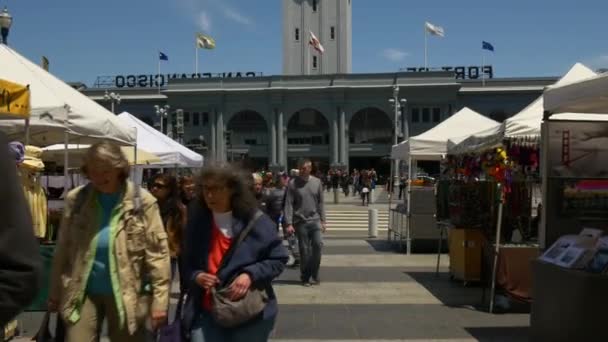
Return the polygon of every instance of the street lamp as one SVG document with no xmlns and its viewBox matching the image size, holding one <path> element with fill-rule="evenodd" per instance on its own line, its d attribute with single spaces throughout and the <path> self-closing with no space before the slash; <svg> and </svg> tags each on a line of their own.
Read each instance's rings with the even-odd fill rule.
<svg viewBox="0 0 608 342">
<path fill-rule="evenodd" d="M 2 12 L 0 12 L 0 33 L 2 38 L 1 43 L 7 45 L 7 39 L 12 23 L 13 19 L 12 17 L 5 6 Z"/>
<path fill-rule="evenodd" d="M 399 142 L 400 129 L 399 125 L 400 119 L 400 110 L 405 108 L 407 101 L 405 98 L 399 99 L 399 88 L 396 84 L 393 88 L 393 97 L 388 100 L 394 108 L 394 124 L 393 141 L 393 145 L 397 145 Z M 398 187 L 400 178 L 399 175 L 399 160 L 395 159 L 394 162 L 394 172 L 392 186 L 393 193 L 396 185 Z M 409 129 L 408 122 L 407 118 L 404 118 L 405 127 L 404 130 L 404 138 L 405 140 L 409 139 Z"/>
<path fill-rule="evenodd" d="M 158 105 L 154 105 L 156 115 L 160 117 L 160 127 L 161 133 L 165 134 L 164 129 L 164 120 L 168 115 L 170 109 L 170 105 L 165 105 L 161 107 Z"/>
<path fill-rule="evenodd" d="M 115 113 L 115 104 L 120 104 L 121 100 L 120 94 L 112 92 L 110 94 L 106 89 L 104 96 L 104 100 L 106 101 L 110 101 L 111 103 L 111 109 L 112 113 Z"/>
</svg>

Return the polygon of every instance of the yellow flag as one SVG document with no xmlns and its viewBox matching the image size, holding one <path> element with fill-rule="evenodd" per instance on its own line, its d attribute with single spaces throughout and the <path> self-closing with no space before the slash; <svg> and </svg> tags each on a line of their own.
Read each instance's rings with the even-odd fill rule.
<svg viewBox="0 0 608 342">
<path fill-rule="evenodd" d="M 28 87 L 4 80 L 0 79 L 0 116 L 7 115 L 23 118 L 29 118 L 30 114 L 30 91 Z"/>
</svg>

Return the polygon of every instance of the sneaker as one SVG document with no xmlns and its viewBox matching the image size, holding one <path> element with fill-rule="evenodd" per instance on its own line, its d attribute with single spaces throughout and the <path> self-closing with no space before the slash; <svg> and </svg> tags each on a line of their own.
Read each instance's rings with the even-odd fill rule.
<svg viewBox="0 0 608 342">
<path fill-rule="evenodd" d="M 304 287 L 310 287 L 313 285 L 308 281 L 302 281 L 301 284 Z"/>
<path fill-rule="evenodd" d="M 311 285 L 315 286 L 319 286 L 321 283 L 320 279 L 318 278 L 312 278 Z"/>
</svg>

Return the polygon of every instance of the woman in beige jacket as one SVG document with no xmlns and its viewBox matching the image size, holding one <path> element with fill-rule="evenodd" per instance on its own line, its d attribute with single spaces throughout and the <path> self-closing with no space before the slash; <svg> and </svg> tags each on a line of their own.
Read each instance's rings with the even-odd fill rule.
<svg viewBox="0 0 608 342">
<path fill-rule="evenodd" d="M 49 297 L 49 309 L 60 313 L 67 325 L 67 342 L 98 341 L 102 323 L 107 318 L 110 341 L 143 341 L 145 337 L 144 326 L 147 318 L 151 319 L 153 329 L 166 321 L 169 299 L 170 277 L 170 263 L 167 236 L 163 226 L 156 201 L 147 191 L 140 189 L 127 180 L 129 168 L 128 161 L 118 146 L 105 142 L 91 146 L 85 157 L 83 171 L 90 181 L 88 185 L 75 189 L 68 194 L 53 263 Z"/>
</svg>

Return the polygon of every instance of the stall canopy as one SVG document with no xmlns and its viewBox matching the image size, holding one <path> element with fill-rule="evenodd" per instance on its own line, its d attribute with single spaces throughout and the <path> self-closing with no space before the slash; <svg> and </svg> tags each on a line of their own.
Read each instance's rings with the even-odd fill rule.
<svg viewBox="0 0 608 342">
<path fill-rule="evenodd" d="M 487 149 L 501 144 L 504 139 L 523 138 L 531 138 L 538 139 L 540 135 L 540 129 L 543 118 L 543 97 L 541 96 L 517 114 L 506 120 L 500 125 L 477 133 L 465 139 L 461 143 L 454 141 L 450 142 L 449 153 L 463 153 Z M 570 84 L 596 75 L 592 70 L 577 62 L 554 86 Z M 560 119 L 568 119 L 571 115 L 564 115 Z"/>
<path fill-rule="evenodd" d="M 128 146 L 121 146 L 121 150 L 131 165 L 151 165 L 161 162 L 161 158 L 151 152 L 138 147 L 136 157 L 134 147 Z M 51 161 L 61 165 L 64 161 L 64 153 L 66 149 L 64 144 L 55 144 L 43 148 L 43 154 L 42 159 L 45 161 Z M 68 166 L 70 168 L 77 168 L 81 166 L 83 158 L 90 146 L 91 145 L 86 145 L 68 144 L 67 149 L 71 156 Z"/>
<path fill-rule="evenodd" d="M 147 166 L 148 167 L 167 167 L 172 166 L 196 168 L 202 167 L 203 161 L 203 157 L 199 154 L 185 147 L 127 112 L 123 112 L 117 116 L 127 126 L 136 128 L 137 132 L 137 146 L 144 150 L 152 153 L 160 158 L 160 161 Z"/>
<path fill-rule="evenodd" d="M 127 145 L 135 144 L 135 132 L 123 124 L 114 114 L 68 85 L 7 46 L 0 44 L 0 79 L 28 86 L 31 93 L 30 103 L 31 107 L 30 126 L 30 144 L 45 146 L 64 142 L 66 130 L 71 137 L 72 141 L 84 144 L 93 142 L 99 139 L 106 139 Z M 12 137 L 17 138 L 23 138 L 25 123 L 21 120 L 0 121 L 0 128 Z"/>
<path fill-rule="evenodd" d="M 545 104 L 545 110 L 555 113 L 573 112 L 574 113 L 608 113 L 608 73 L 604 73 L 593 77 L 591 77 L 581 81 L 565 85 L 552 87 L 548 88 L 543 95 Z"/>
<path fill-rule="evenodd" d="M 467 137 L 480 131 L 491 129 L 499 126 L 499 123 L 465 107 L 435 127 L 419 135 L 392 147 L 391 156 L 394 159 L 406 160 L 410 158 L 417 160 L 440 160 L 447 152 L 447 148 L 448 140 L 459 142 Z"/>
</svg>

